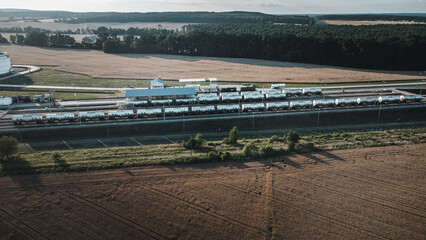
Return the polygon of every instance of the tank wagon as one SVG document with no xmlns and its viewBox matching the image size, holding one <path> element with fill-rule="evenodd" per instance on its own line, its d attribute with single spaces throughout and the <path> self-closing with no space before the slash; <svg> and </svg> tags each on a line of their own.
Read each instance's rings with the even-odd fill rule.
<svg viewBox="0 0 426 240">
<path fill-rule="evenodd" d="M 10 56 L 6 53 L 8 52 L 0 52 L 0 76 L 2 76 L 10 74 L 14 71 L 13 70 Z"/>
<path fill-rule="evenodd" d="M 312 101 L 291 101 L 289 107 L 292 108 L 310 108 L 312 105 Z"/>
<path fill-rule="evenodd" d="M 236 95 L 232 95 L 224 94 L 223 95 L 222 94 L 220 98 L 221 100 L 221 101 L 225 102 L 240 101 L 243 99 L 243 96 L 239 95 L 240 94 Z"/>
<path fill-rule="evenodd" d="M 334 101 L 336 106 L 349 106 L 356 105 L 357 103 L 357 99 L 353 98 L 344 98 L 340 99 L 335 99 L 335 101 Z"/>
<path fill-rule="evenodd" d="M 266 109 L 269 110 L 285 109 L 289 108 L 289 102 L 268 102 L 270 103 L 266 103 Z"/>
<path fill-rule="evenodd" d="M 326 99 L 324 100 L 313 100 L 312 102 L 312 106 L 315 107 L 327 107 L 334 106 L 335 104 L 335 99 Z"/>
<path fill-rule="evenodd" d="M 287 97 L 286 93 L 278 93 L 273 92 L 265 94 L 266 99 L 270 100 L 285 99 Z"/>
<path fill-rule="evenodd" d="M 12 104 L 13 102 L 12 98 L 10 97 L 0 97 L 0 106 L 8 106 Z"/>
<path fill-rule="evenodd" d="M 303 88 L 302 90 L 302 94 L 305 95 L 321 95 L 322 93 L 322 89 L 320 88 Z"/>
<path fill-rule="evenodd" d="M 246 104 L 242 104 L 241 109 L 243 111 L 258 111 L 265 110 L 265 104 L 263 103 L 250 103 Z"/>
<path fill-rule="evenodd" d="M 303 89 L 286 89 L 282 90 L 282 93 L 284 93 L 289 96 L 295 96 L 302 95 Z"/>
<path fill-rule="evenodd" d="M 220 97 L 215 93 L 208 93 L 206 94 L 198 94 L 197 98 L 200 103 L 207 103 L 218 102 L 220 101 Z"/>
<path fill-rule="evenodd" d="M 88 112 L 68 113 L 49 113 L 44 116 L 40 114 L 26 115 L 18 115 L 12 116 L 12 120 L 15 124 L 32 123 L 57 122 L 69 122 L 79 120 L 83 121 L 88 120 L 98 120 L 123 118 L 144 117 L 167 115 L 200 114 L 232 112 L 241 112 L 270 110 L 318 107 L 344 106 L 361 104 L 368 105 L 379 103 L 384 104 L 398 102 L 404 103 L 407 102 L 417 102 L 423 99 L 421 95 L 401 95 L 399 96 L 389 96 L 375 97 L 353 98 L 331 99 L 309 101 L 308 100 L 285 102 L 252 103 L 236 104 L 220 104 L 205 106 L 182 107 L 152 108 L 129 110 L 118 110 L 105 112 L 103 111 Z M 223 96 L 241 97 L 241 95 L 229 94 L 231 95 L 224 94 Z M 251 96 L 250 93 L 244 96 Z"/>
</svg>

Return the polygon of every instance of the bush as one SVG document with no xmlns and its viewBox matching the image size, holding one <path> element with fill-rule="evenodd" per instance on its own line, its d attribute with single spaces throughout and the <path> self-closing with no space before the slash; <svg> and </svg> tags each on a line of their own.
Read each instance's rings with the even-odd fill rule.
<svg viewBox="0 0 426 240">
<path fill-rule="evenodd" d="M 243 149 L 242 151 L 243 155 L 249 157 L 253 156 L 256 152 L 256 150 L 255 146 L 251 143 L 250 144 L 246 144 Z"/>
<path fill-rule="evenodd" d="M 11 155 L 15 154 L 18 150 L 18 145 L 19 143 L 16 138 L 7 136 L 4 136 L 0 138 L 0 157 L 3 158 L 9 159 Z"/>
<path fill-rule="evenodd" d="M 309 153 L 314 151 L 315 149 L 314 144 L 312 143 L 302 144 L 298 143 L 300 144 L 296 144 L 295 149 L 298 153 Z"/>
<path fill-rule="evenodd" d="M 184 148 L 194 150 L 192 149 L 197 149 L 203 146 L 203 145 L 205 141 L 206 140 L 202 139 L 202 135 L 198 133 L 195 138 L 193 137 L 191 137 L 186 143 L 183 139 L 182 141 L 182 145 Z"/>
<path fill-rule="evenodd" d="M 265 156 L 272 156 L 275 152 L 275 151 L 271 146 L 267 145 L 266 146 L 262 146 L 259 150 L 259 154 Z"/>
<path fill-rule="evenodd" d="M 61 155 L 58 153 L 54 153 L 53 156 L 53 160 L 56 162 L 60 160 L 61 159 Z"/>
<path fill-rule="evenodd" d="M 268 141 L 269 143 L 282 141 L 283 139 L 277 136 L 278 135 L 274 135 L 270 137 Z"/>
<path fill-rule="evenodd" d="M 300 138 L 299 134 L 293 131 L 290 131 L 289 133 L 288 131 L 287 138 L 289 142 L 298 143 Z"/>
<path fill-rule="evenodd" d="M 287 148 L 288 152 L 292 153 L 290 152 L 295 152 L 296 143 L 291 141 L 288 143 L 288 150 Z"/>
<path fill-rule="evenodd" d="M 226 138 L 224 138 L 223 142 L 226 144 L 236 144 L 238 140 L 238 129 L 235 125 L 231 130 L 228 137 Z"/>
<path fill-rule="evenodd" d="M 210 161 L 214 161 L 215 162 L 220 160 L 221 158 L 221 156 L 217 153 L 213 151 L 210 151 L 207 156 L 207 157 Z"/>
<path fill-rule="evenodd" d="M 228 161 L 232 160 L 232 157 L 230 152 L 224 152 L 226 153 L 221 153 L 221 157 L 220 155 L 222 161 Z"/>
</svg>

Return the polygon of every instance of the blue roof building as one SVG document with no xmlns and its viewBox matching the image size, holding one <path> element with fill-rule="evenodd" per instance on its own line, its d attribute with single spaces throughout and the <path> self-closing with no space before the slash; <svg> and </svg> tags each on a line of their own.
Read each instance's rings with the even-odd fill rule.
<svg viewBox="0 0 426 240">
<path fill-rule="evenodd" d="M 197 92 L 195 88 L 166 88 L 162 89 L 127 89 L 125 94 L 126 98 L 143 98 L 162 97 L 167 97 L 171 98 L 185 96 L 194 96 L 198 93 Z"/>
</svg>

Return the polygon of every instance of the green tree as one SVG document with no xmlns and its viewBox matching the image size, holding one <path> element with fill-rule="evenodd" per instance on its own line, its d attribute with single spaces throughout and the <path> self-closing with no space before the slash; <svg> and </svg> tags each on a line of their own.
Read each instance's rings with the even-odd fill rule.
<svg viewBox="0 0 426 240">
<path fill-rule="evenodd" d="M 10 40 L 14 45 L 16 43 L 16 39 L 17 39 L 16 35 L 10 35 Z"/>
<path fill-rule="evenodd" d="M 254 155 L 255 155 L 256 151 L 256 149 L 253 143 L 248 143 L 250 144 L 246 144 L 243 149 L 242 152 L 244 155 L 245 156 L 250 157 Z"/>
<path fill-rule="evenodd" d="M 299 134 L 293 131 L 289 131 L 291 132 L 288 132 L 287 136 L 287 140 L 290 142 L 298 143 L 300 138 Z"/>
<path fill-rule="evenodd" d="M 27 45 L 36 46 L 42 46 L 40 47 L 48 46 L 48 36 L 43 32 L 33 31 L 29 31 L 26 35 L 25 42 Z"/>
<path fill-rule="evenodd" d="M 235 125 L 231 130 L 228 137 L 223 140 L 224 143 L 227 144 L 236 144 L 238 140 L 238 129 Z"/>
<path fill-rule="evenodd" d="M 0 157 L 3 158 L 9 159 L 10 157 L 18 151 L 18 145 L 19 143 L 16 138 L 7 136 L 4 136 L 0 138 Z"/>
<path fill-rule="evenodd" d="M 19 44 L 24 44 L 25 40 L 25 36 L 20 34 L 16 34 L 16 43 Z"/>
</svg>

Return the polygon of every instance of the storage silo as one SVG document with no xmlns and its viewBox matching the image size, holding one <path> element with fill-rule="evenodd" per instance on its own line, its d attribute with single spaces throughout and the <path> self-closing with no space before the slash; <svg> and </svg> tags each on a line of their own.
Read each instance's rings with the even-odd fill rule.
<svg viewBox="0 0 426 240">
<path fill-rule="evenodd" d="M 0 76 L 7 75 L 11 73 L 12 73 L 12 68 L 11 59 L 7 52 L 0 52 Z"/>
</svg>

